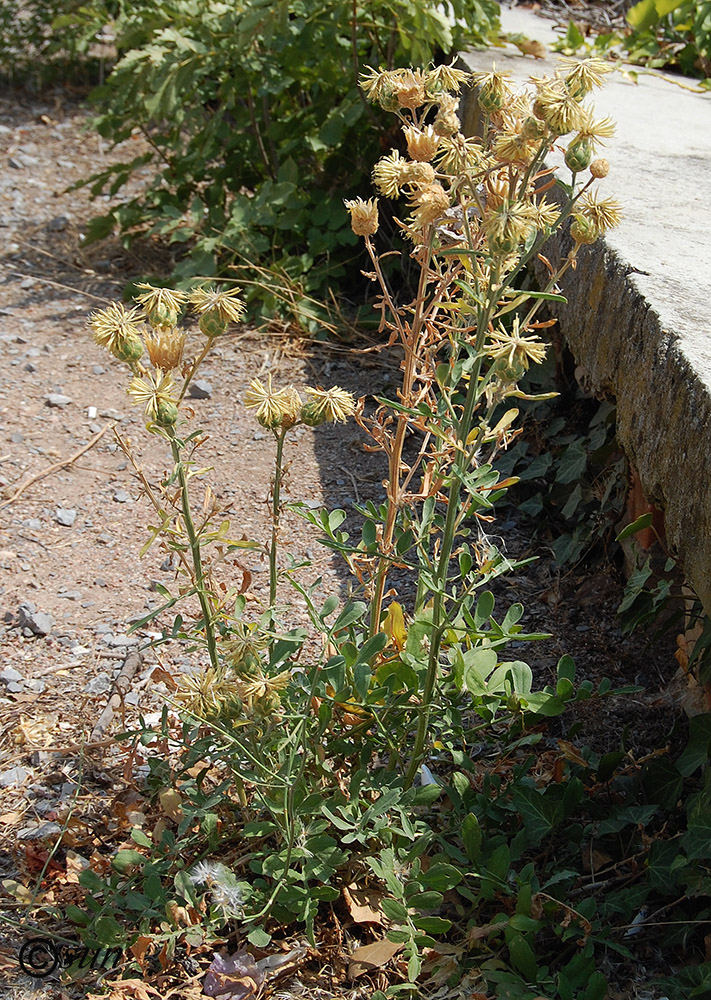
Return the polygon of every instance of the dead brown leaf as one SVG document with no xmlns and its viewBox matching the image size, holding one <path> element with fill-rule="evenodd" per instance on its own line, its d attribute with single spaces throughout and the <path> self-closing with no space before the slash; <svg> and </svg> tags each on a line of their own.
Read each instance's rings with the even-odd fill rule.
<svg viewBox="0 0 711 1000">
<path fill-rule="evenodd" d="M 356 923 L 366 923 L 383 924 L 383 915 L 380 909 L 380 902 L 383 897 L 383 893 L 375 889 L 364 888 L 353 883 L 342 889 L 343 898 L 351 918 Z"/>
<path fill-rule="evenodd" d="M 348 969 L 348 978 L 353 979 L 384 966 L 404 947 L 401 943 L 395 943 L 383 938 L 370 944 L 359 947 L 351 954 Z"/>
</svg>

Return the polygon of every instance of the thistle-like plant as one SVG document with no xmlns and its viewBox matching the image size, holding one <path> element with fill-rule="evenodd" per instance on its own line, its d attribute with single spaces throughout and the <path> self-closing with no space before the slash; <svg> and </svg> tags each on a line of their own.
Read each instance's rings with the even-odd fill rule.
<svg viewBox="0 0 711 1000">
<path fill-rule="evenodd" d="M 614 132 L 610 119 L 596 119 L 586 100 L 609 68 L 599 59 L 568 63 L 552 78 L 534 80 L 528 88 L 515 93 L 507 74 L 496 70 L 471 76 L 457 69 L 369 71 L 360 82 L 369 99 L 400 118 L 406 157 L 396 148 L 376 162 L 372 178 L 381 197 L 405 200 L 405 216 L 396 222 L 410 242 L 419 279 L 414 300 L 400 306 L 387 281 L 377 243 L 379 220 L 377 199 L 346 201 L 354 233 L 363 237 L 372 265 L 371 279 L 378 285 L 382 327 L 401 349 L 403 377 L 397 400 L 380 399 L 374 415 L 358 419 L 388 459 L 387 496 L 383 514 L 372 508 L 363 542 L 352 555 L 370 598 L 370 636 L 388 625 L 382 613 L 391 567 L 402 564 L 413 570 L 418 580 L 411 618 L 427 621 L 429 652 L 419 703 L 416 739 L 406 778 L 411 783 L 422 760 L 445 634 L 467 641 L 469 611 L 476 590 L 509 565 L 487 534 L 494 501 L 512 481 L 500 482 L 491 462 L 516 434 L 517 409 L 508 402 L 525 397 L 518 383 L 529 365 L 541 362 L 546 350 L 537 333 L 550 323 L 536 318 L 545 299 L 561 299 L 556 282 L 574 264 L 581 245 L 593 242 L 620 219 L 618 203 L 599 196 L 592 185 L 608 171 L 607 161 L 594 158 L 596 147 Z M 462 85 L 476 84 L 483 121 L 481 136 L 463 135 L 456 112 Z M 556 272 L 542 254 L 546 239 L 570 218 L 573 248 Z M 538 256 L 549 270 L 547 286 L 539 292 L 521 290 L 516 284 L 528 262 Z M 556 183 L 556 170 L 548 161 L 560 151 L 571 174 L 569 183 Z M 413 429 L 420 434 L 416 459 L 404 458 L 405 436 Z"/>
</svg>

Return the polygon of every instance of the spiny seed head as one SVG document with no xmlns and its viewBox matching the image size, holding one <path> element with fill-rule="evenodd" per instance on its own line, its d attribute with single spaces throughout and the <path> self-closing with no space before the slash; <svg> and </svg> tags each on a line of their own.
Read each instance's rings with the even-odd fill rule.
<svg viewBox="0 0 711 1000">
<path fill-rule="evenodd" d="M 376 233 L 379 225 L 377 199 L 370 199 L 366 201 L 359 197 L 352 200 L 345 200 L 344 204 L 350 214 L 352 231 L 359 236 L 369 236 Z"/>
<path fill-rule="evenodd" d="M 570 228 L 570 235 L 577 244 L 587 245 L 595 243 L 600 235 L 599 231 L 593 222 L 581 215 L 574 215 Z"/>
<path fill-rule="evenodd" d="M 420 186 L 433 184 L 435 180 L 435 171 L 430 163 L 420 162 L 408 162 L 405 174 L 406 183 L 409 185 L 416 185 Z"/>
<path fill-rule="evenodd" d="M 143 353 L 143 344 L 141 340 L 137 335 L 129 334 L 122 340 L 118 341 L 110 348 L 111 352 L 118 360 L 123 361 L 131 365 L 135 364 L 141 357 Z"/>
<path fill-rule="evenodd" d="M 501 110 L 511 97 L 510 78 L 510 73 L 497 71 L 494 62 L 491 72 L 474 74 L 474 79 L 479 86 L 478 103 L 482 110 L 488 114 Z"/>
<path fill-rule="evenodd" d="M 355 411 L 355 401 L 351 393 L 335 385 L 327 390 L 311 387 L 305 387 L 307 401 L 301 411 L 301 419 L 303 423 L 313 427 L 325 422 L 345 422 Z"/>
<path fill-rule="evenodd" d="M 171 328 L 177 324 L 182 307 L 187 300 L 186 292 L 164 288 L 158 288 L 146 283 L 137 283 L 137 288 L 144 290 L 143 294 L 133 297 L 145 310 L 149 324 L 154 328 Z"/>
</svg>

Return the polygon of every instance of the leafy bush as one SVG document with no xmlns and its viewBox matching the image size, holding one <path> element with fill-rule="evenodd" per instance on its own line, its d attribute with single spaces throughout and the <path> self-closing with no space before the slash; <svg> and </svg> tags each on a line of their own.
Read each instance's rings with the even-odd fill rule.
<svg viewBox="0 0 711 1000">
<path fill-rule="evenodd" d="M 63 76 L 71 76 L 72 83 L 77 84 L 79 76 L 89 84 L 95 84 L 99 77 L 92 69 L 87 57 L 98 32 L 102 28 L 104 19 L 99 23 L 81 5 L 80 0 L 4 0 L 0 5 L 0 77 L 15 83 L 31 81 L 40 86 Z M 104 15 L 106 19 L 115 5 L 108 0 Z"/>
<path fill-rule="evenodd" d="M 687 75 L 702 78 L 705 89 L 711 85 L 711 0 L 641 0 L 627 12 L 627 20 L 630 26 L 627 30 L 601 33 L 589 44 L 575 22 L 571 21 L 564 39 L 555 47 L 559 51 L 572 54 L 585 50 L 599 54 L 611 54 L 629 61 L 655 68 L 673 67 Z"/>
<path fill-rule="evenodd" d="M 388 135 L 382 111 L 368 106 L 358 86 L 358 75 L 367 65 L 391 67 L 414 61 L 425 64 L 467 45 L 482 44 L 498 24 L 498 5 L 490 0 L 453 0 L 447 4 L 418 0 L 386 0 L 358 5 L 350 0 L 300 0 L 291 3 L 256 0 L 235 4 L 194 0 L 123 4 L 114 26 L 120 58 L 104 87 L 93 95 L 100 112 L 95 124 L 103 136 L 117 143 L 138 129 L 148 140 L 151 150 L 127 165 L 113 167 L 91 179 L 92 192 L 119 191 L 137 168 L 148 165 L 154 174 L 147 190 L 91 223 L 88 239 L 101 238 L 118 226 L 128 243 L 138 233 L 152 233 L 185 251 L 174 276 L 213 275 L 230 263 L 261 263 L 303 289 L 303 304 L 292 296 L 292 309 L 314 314 L 307 294 L 320 293 L 347 274 L 358 282 L 358 251 L 341 207 L 343 190 L 364 194 L 369 187 L 368 173 Z M 266 313 L 280 305 L 260 277 L 247 298 L 266 296 Z"/>
</svg>

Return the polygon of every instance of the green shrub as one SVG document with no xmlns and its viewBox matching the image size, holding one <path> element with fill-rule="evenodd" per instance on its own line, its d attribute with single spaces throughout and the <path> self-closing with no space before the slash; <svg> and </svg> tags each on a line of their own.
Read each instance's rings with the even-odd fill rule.
<svg viewBox="0 0 711 1000">
<path fill-rule="evenodd" d="M 118 192 L 137 168 L 149 164 L 153 176 L 147 189 L 91 223 L 88 240 L 104 237 L 118 226 L 127 241 L 147 232 L 186 249 L 174 275 L 179 279 L 216 274 L 230 264 L 261 263 L 306 294 L 320 293 L 350 272 L 358 282 L 361 257 L 342 205 L 343 190 L 362 195 L 370 190 L 369 171 L 393 129 L 380 110 L 368 106 L 356 82 L 363 68 L 428 63 L 468 45 L 481 44 L 498 25 L 498 5 L 490 0 L 453 0 L 445 5 L 430 1 L 391 0 L 360 4 L 345 0 L 306 0 L 274 3 L 257 0 L 232 4 L 194 0 L 167 0 L 162 4 L 144 3 L 124 7 L 115 24 L 119 60 L 105 85 L 94 94 L 100 112 L 95 124 L 103 136 L 117 143 L 138 130 L 149 140 L 150 152 L 123 166 L 115 166 L 91 179 L 93 193 Z M 265 294 L 261 278 L 251 296 L 265 300 L 271 312 L 278 304 L 278 292 Z"/>
</svg>

